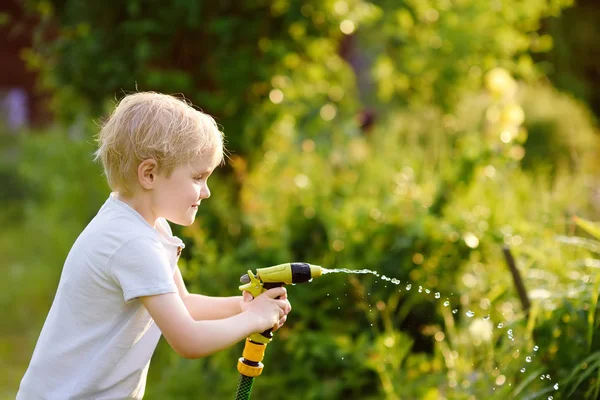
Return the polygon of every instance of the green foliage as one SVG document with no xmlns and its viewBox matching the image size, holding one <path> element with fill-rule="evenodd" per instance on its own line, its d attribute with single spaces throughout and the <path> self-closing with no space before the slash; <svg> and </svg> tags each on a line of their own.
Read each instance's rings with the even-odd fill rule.
<svg viewBox="0 0 600 400">
<path fill-rule="evenodd" d="M 598 89 L 600 72 L 596 68 L 596 59 L 595 55 L 600 49 L 597 38 L 600 33 L 600 28 L 597 23 L 600 16 L 600 10 L 595 0 L 577 0 L 577 6 L 566 10 L 562 13 L 560 18 L 551 18 L 544 21 L 541 32 L 533 38 L 535 42 L 549 50 L 535 57 L 548 77 L 558 89 L 569 93 L 586 102 L 596 115 L 600 114 L 600 93 Z"/>
<path fill-rule="evenodd" d="M 0 133 L 3 144 L 0 151 L 11 157 L 3 157 L 2 170 L 10 179 L 4 187 L 0 220 L 7 228 L 0 233 L 0 251 L 2 258 L 4 277 L 0 285 L 0 306 L 4 310 L 5 322 L 0 330 L 2 341 L 0 349 L 4 363 L 0 365 L 2 380 L 0 386 L 16 389 L 31 355 L 32 347 L 36 340 L 55 293 L 63 263 L 67 253 L 76 238 L 101 205 L 106 195 L 106 186 L 99 167 L 90 161 L 94 147 L 89 140 L 68 138 L 62 130 L 55 129 L 41 132 Z M 14 397 L 14 393 L 5 394 L 3 389 L 1 396 Z"/>
<path fill-rule="evenodd" d="M 292 326 L 293 335 L 303 336 L 316 329 L 341 338 L 337 351 L 327 350 L 328 354 L 341 355 L 303 373 L 314 377 L 306 380 L 335 379 L 345 366 L 343 347 L 354 348 L 353 354 L 375 361 L 369 388 L 379 385 L 388 398 L 419 397 L 425 395 L 415 387 L 437 386 L 437 394 L 452 398 L 493 396 L 489 389 L 499 383 L 519 381 L 525 361 L 511 362 L 517 351 L 526 352 L 531 333 L 517 323 L 519 314 L 507 272 L 503 279 L 497 272 L 506 269 L 499 248 L 506 243 L 521 247 L 523 241 L 539 244 L 555 226 L 562 224 L 565 207 L 585 207 L 585 198 L 578 204 L 562 186 L 577 187 L 580 183 L 558 178 L 550 188 L 540 176 L 534 177 L 519 169 L 509 149 L 495 136 L 479 143 L 481 121 L 458 114 L 454 117 L 463 123 L 460 129 L 445 128 L 443 115 L 426 108 L 421 114 L 396 112 L 393 118 L 374 129 L 368 137 L 333 128 L 328 132 L 331 145 L 326 154 L 319 154 L 319 147 L 309 138 L 298 144 L 288 132 L 305 130 L 299 122 L 311 124 L 311 119 L 292 118 L 286 113 L 274 130 L 272 150 L 246 179 L 247 184 L 242 192 L 242 204 L 261 254 L 290 259 L 310 259 L 324 265 L 354 269 L 369 268 L 402 281 L 400 293 L 397 286 L 367 278 L 346 280 L 326 277 L 327 293 L 337 298 L 332 307 L 322 300 L 319 289 L 293 289 L 302 307 L 294 311 L 302 326 Z M 527 341 L 515 344 L 506 340 L 507 329 L 497 331 L 482 317 L 492 314 L 492 321 L 510 321 L 515 337 L 525 337 Z M 473 113 L 473 104 L 479 104 L 479 119 L 485 118 L 485 109 L 496 105 L 483 97 L 475 96 L 456 108 Z M 404 332 L 413 336 L 412 354 L 405 356 L 403 346 L 397 344 Z M 323 321 L 316 309 L 333 307 L 332 321 Z M 446 299 L 461 312 L 457 321 L 441 302 Z M 497 398 L 504 398 L 512 392 L 508 385 L 495 391 Z M 409 374 L 410 366 L 417 359 L 422 376 Z M 446 365 L 448 379 L 430 380 L 429 375 L 441 374 Z M 474 335 L 483 329 L 486 340 L 474 345 Z M 466 310 L 476 310 L 477 319 L 464 318 Z M 541 381 L 530 380 L 525 392 L 533 390 Z M 317 232 L 316 239 L 295 232 Z M 406 282 L 412 282 L 413 290 L 405 291 Z M 415 292 L 417 285 L 427 289 L 423 293 Z M 443 333 L 439 340 L 431 341 L 437 332 Z M 361 380 L 369 377 L 356 368 Z M 441 300 L 434 300 L 434 292 L 440 292 Z M 434 347 L 434 357 L 424 356 Z M 416 384 L 407 386 L 401 383 L 407 380 Z M 481 374 L 494 369 L 498 374 Z M 300 362 L 309 363 L 310 354 Z M 267 265 L 275 260 L 263 259 Z M 452 293 L 461 293 L 459 300 Z M 545 225 L 549 231 L 539 231 Z"/>
<path fill-rule="evenodd" d="M 35 133 L 19 137 L 20 147 L 19 162 L 11 174 L 21 191 L 8 192 L 14 195 L 19 194 L 18 219 L 11 219 L 14 230 L 3 234 L 11 279 L 3 283 L 7 286 L 2 292 L 3 305 L 15 319 L 8 329 L 14 334 L 29 324 L 28 313 L 34 311 L 32 304 L 39 308 L 36 313 L 47 312 L 47 300 L 51 300 L 67 252 L 82 229 L 95 214 L 104 200 L 106 188 L 99 166 L 91 163 L 91 154 L 95 148 L 89 142 L 65 138 L 64 133 L 59 131 L 48 131 L 43 134 Z M 28 301 L 37 298 L 44 298 L 45 302 L 33 301 Z M 10 211 L 2 216 L 15 216 Z"/>
<path fill-rule="evenodd" d="M 598 155 L 593 151 L 598 141 L 598 133 L 589 122 L 593 117 L 585 105 L 563 93 L 559 93 L 553 88 L 545 86 L 523 88 L 520 99 L 527 117 L 524 124 L 527 129 L 527 140 L 525 145 L 526 155 L 523 161 L 524 168 L 531 168 L 544 166 L 553 170 L 558 167 L 580 169 L 591 171 L 598 170 Z"/>
<path fill-rule="evenodd" d="M 235 152 L 246 154 L 263 140 L 258 128 L 251 136 L 246 129 L 254 106 L 268 96 L 275 65 L 282 59 L 292 68 L 298 67 L 310 42 L 317 39 L 326 46 L 316 50 L 326 50 L 329 43 L 336 43 L 336 37 L 327 38 L 339 21 L 331 12 L 332 2 L 310 1 L 287 1 L 267 2 L 254 0 L 241 3 L 178 1 L 167 7 L 160 3 L 143 3 L 136 0 L 119 1 L 106 8 L 102 3 L 83 6 L 79 1 L 45 1 L 31 0 L 26 3 L 31 12 L 41 18 L 35 47 L 24 54 L 29 65 L 40 72 L 43 86 L 53 94 L 53 110 L 67 122 L 84 112 L 97 115 L 107 110 L 107 100 L 121 97 L 124 93 L 140 90 L 151 90 L 170 93 L 182 93 L 205 111 L 217 116 L 218 122 L 227 128 L 229 148 Z"/>
<path fill-rule="evenodd" d="M 196 225 L 174 229 L 187 243 L 180 265 L 190 291 L 213 295 L 236 295 L 239 276 L 251 269 L 300 259 L 329 268 L 372 269 L 380 276 L 332 274 L 288 290 L 295 311 L 267 349 L 264 372 L 253 385 L 255 398 L 326 399 L 388 399 L 559 398 L 564 392 L 591 399 L 598 385 L 587 373 L 597 374 L 597 280 L 590 272 L 589 250 L 557 245 L 557 236 L 574 227 L 567 215 L 594 215 L 593 200 L 589 193 L 590 175 L 597 166 L 597 132 L 584 106 L 536 81 L 542 74 L 532 61 L 533 52 L 548 50 L 536 35 L 542 17 L 558 14 L 570 0 L 525 2 L 429 1 L 253 1 L 240 3 L 177 1 L 168 7 L 128 0 L 105 6 L 31 0 L 27 4 L 41 19 L 37 46 L 24 55 L 41 73 L 43 86 L 52 91 L 55 110 L 67 121 L 96 118 L 123 91 L 144 90 L 182 92 L 201 108 L 218 116 L 233 152 L 228 166 L 211 178 L 212 199 L 204 203 Z M 17 345 L 16 331 L 27 331 L 26 346 L 32 347 L 54 292 L 66 251 L 109 193 L 97 165 L 91 163 L 93 125 L 76 130 L 24 136 L 15 146 L 19 160 L 0 166 L 16 187 L 1 200 L 16 205 L 20 218 L 13 231 L 0 237 L 0 249 L 7 250 L 11 276 L 3 293 L 12 328 L 8 347 Z M 238 380 L 235 364 L 242 351 L 241 344 L 203 360 L 182 360 L 161 342 L 150 371 L 146 398 L 231 398 Z M 509 245 L 524 276 L 532 302 L 528 315 L 522 310 L 502 256 L 501 248 Z M 367 111 L 375 117 L 371 126 L 356 118 Z M 53 40 L 42 39 L 50 26 L 58 30 Z M 24 368 L 27 360 L 14 360 Z"/>
<path fill-rule="evenodd" d="M 364 47 L 373 59 L 373 81 L 377 88 L 378 100 L 394 105 L 419 104 L 438 104 L 449 110 L 456 104 L 461 93 L 478 87 L 485 72 L 500 65 L 526 79 L 533 79 L 539 76 L 531 58 L 531 53 L 539 51 L 530 35 L 539 29 L 541 18 L 560 13 L 561 8 L 573 4 L 571 0 L 525 2 L 514 1 L 498 2 L 458 1 L 454 2 L 436 0 L 418 1 L 407 0 L 402 2 L 392 1 L 382 1 L 383 16 L 377 23 L 365 28 L 367 32 L 363 35 Z"/>
<path fill-rule="evenodd" d="M 577 258 L 570 263 L 575 269 L 570 278 L 584 291 L 585 295 L 574 295 L 567 293 L 564 297 L 561 307 L 562 315 L 556 313 L 548 318 L 548 325 L 552 327 L 552 335 L 565 346 L 555 346 L 552 350 L 559 353 L 557 359 L 570 361 L 561 367 L 566 370 L 572 369 L 563 381 L 567 391 L 567 396 L 590 398 L 597 398 L 600 391 L 600 381 L 597 376 L 600 372 L 600 337 L 596 333 L 600 319 L 600 314 L 597 307 L 600 287 L 600 280 L 588 274 L 589 268 L 599 268 L 598 260 L 590 257 L 590 253 L 596 256 L 600 253 L 600 225 L 575 216 L 573 220 L 575 225 L 591 238 L 576 236 L 559 236 L 558 239 L 562 242 L 583 250 L 576 255 L 586 257 L 582 259 Z M 581 351 L 565 351 L 567 347 L 575 345 Z M 540 332 L 548 334 L 550 329 L 544 330 L 542 325 Z M 587 300 L 581 305 L 581 299 Z"/>
</svg>

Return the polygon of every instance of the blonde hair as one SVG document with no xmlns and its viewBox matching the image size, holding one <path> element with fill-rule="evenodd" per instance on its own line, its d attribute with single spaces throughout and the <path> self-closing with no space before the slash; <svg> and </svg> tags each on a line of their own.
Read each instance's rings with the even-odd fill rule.
<svg viewBox="0 0 600 400">
<path fill-rule="evenodd" d="M 140 163 L 147 159 L 154 159 L 157 163 L 159 171 L 169 176 L 176 166 L 190 162 L 199 156 L 215 157 L 215 166 L 223 161 L 224 148 L 223 135 L 212 117 L 195 109 L 183 99 L 168 95 L 151 92 L 140 92 L 125 96 L 118 104 L 101 129 L 97 139 L 99 146 L 94 159 L 101 160 L 109 185 L 113 191 L 117 191 L 126 195 L 133 193 L 132 188 L 137 178 L 137 169 Z"/>
</svg>

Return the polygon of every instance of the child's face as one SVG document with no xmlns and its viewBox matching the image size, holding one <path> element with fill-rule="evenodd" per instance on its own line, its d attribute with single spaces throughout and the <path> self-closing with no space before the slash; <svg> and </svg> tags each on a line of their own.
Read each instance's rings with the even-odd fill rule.
<svg viewBox="0 0 600 400">
<path fill-rule="evenodd" d="M 201 200 L 210 197 L 210 191 L 207 184 L 208 178 L 212 172 L 215 164 L 213 157 L 205 157 L 199 157 L 188 164 L 176 166 L 168 178 L 163 174 L 157 174 L 156 181 L 153 192 L 153 197 L 154 215 L 157 217 L 162 217 L 169 221 L 177 224 L 186 226 L 193 223 Z"/>
</svg>

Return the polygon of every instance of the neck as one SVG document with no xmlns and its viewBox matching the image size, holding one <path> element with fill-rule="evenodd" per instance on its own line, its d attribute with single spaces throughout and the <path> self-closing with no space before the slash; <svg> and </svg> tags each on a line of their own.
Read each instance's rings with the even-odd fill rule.
<svg viewBox="0 0 600 400">
<path fill-rule="evenodd" d="M 154 213 L 149 196 L 145 195 L 145 193 L 136 193 L 130 196 L 123 195 L 117 192 L 116 197 L 119 200 L 127 204 L 142 216 L 150 225 L 154 227 L 157 217 Z"/>
</svg>

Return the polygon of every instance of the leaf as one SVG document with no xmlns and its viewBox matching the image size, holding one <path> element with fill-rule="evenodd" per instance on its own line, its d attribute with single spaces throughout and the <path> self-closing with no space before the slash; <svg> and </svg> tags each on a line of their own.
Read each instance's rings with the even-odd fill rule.
<svg viewBox="0 0 600 400">
<path fill-rule="evenodd" d="M 567 394 L 568 397 L 576 390 L 578 386 L 594 372 L 594 370 L 600 367 L 600 352 L 596 352 L 590 356 L 582 362 L 571 372 L 570 376 L 566 379 L 564 383 L 565 387 L 575 381 L 571 389 Z M 587 364 L 588 365 L 586 370 L 582 372 L 582 367 Z M 577 376 L 576 381 L 574 378 Z"/>
<path fill-rule="evenodd" d="M 513 398 L 519 394 L 544 371 L 544 368 L 540 368 L 528 374 L 528 376 L 516 386 L 512 394 Z"/>
<path fill-rule="evenodd" d="M 591 302 L 588 313 L 588 333 L 587 331 L 588 349 L 591 351 L 592 344 L 595 327 L 595 315 L 597 307 L 599 294 L 598 292 L 600 284 L 596 283 L 592 292 Z"/>
<path fill-rule="evenodd" d="M 596 240 L 579 237 L 573 236 L 569 236 L 559 235 L 555 237 L 557 241 L 567 244 L 586 249 L 595 253 L 600 254 L 600 242 Z"/>
<path fill-rule="evenodd" d="M 554 391 L 553 387 L 549 387 L 544 389 L 543 389 L 527 395 L 527 396 L 520 399 L 521 400 L 534 400 L 542 398 L 540 397 Z"/>
<path fill-rule="evenodd" d="M 591 235 L 596 239 L 600 239 L 600 225 L 596 223 L 586 220 L 576 216 L 575 217 L 574 215 L 573 220 L 576 224 L 578 226 Z"/>
</svg>

